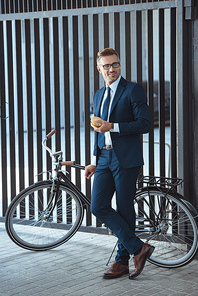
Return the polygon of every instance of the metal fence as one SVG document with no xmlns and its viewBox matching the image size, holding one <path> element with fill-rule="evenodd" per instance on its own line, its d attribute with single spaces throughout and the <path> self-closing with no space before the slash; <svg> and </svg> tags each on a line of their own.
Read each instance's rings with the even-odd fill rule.
<svg viewBox="0 0 198 296">
<path fill-rule="evenodd" d="M 24 0 L 1 0 L 0 13 L 6 14 L 11 13 L 20 13 L 33 12 L 58 10 L 71 9 L 87 8 L 116 6 L 134 4 L 147 4 L 151 3 L 152 4 L 157 2 L 157 6 L 161 2 L 175 2 L 175 0 L 28 0 L 30 1 Z"/>
<path fill-rule="evenodd" d="M 0 148 L 0 216 L 4 216 L 8 205 L 13 197 L 22 189 L 37 180 L 43 179 L 43 175 L 35 176 L 40 172 L 51 169 L 51 163 L 49 157 L 42 151 L 41 144 L 42 138 L 54 127 L 58 132 L 55 138 L 51 140 L 51 145 L 58 150 L 62 149 L 66 160 L 74 159 L 77 163 L 86 164 L 90 163 L 92 152 L 93 132 L 90 128 L 90 115 L 92 111 L 93 95 L 96 90 L 103 85 L 103 80 L 97 72 L 95 60 L 97 52 L 105 47 L 113 47 L 120 53 L 121 65 L 121 74 L 129 80 L 140 82 L 144 85 L 148 98 L 152 120 L 151 130 L 148 136 L 142 138 L 149 143 L 142 145 L 146 164 L 144 172 L 155 175 L 166 176 L 166 141 L 170 145 L 171 171 L 171 177 L 177 177 L 177 118 L 176 105 L 177 101 L 176 92 L 176 47 L 177 33 L 176 29 L 177 1 L 77 1 L 0 1 L 0 72 L 1 116 L 0 127 L 1 131 Z M 77 185 L 90 197 L 91 185 L 89 181 L 85 181 L 82 173 L 77 170 L 71 171 L 71 176 Z M 87 225 L 92 224 L 90 212 L 87 216 Z M 159 149 L 155 147 L 155 141 L 159 142 Z"/>
</svg>

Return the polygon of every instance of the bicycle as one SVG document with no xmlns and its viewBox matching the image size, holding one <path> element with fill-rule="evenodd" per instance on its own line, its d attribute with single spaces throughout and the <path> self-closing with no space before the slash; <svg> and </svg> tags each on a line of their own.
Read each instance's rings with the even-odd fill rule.
<svg viewBox="0 0 198 296">
<path fill-rule="evenodd" d="M 75 185 L 67 176 L 67 172 L 60 169 L 65 165 L 83 169 L 84 167 L 76 164 L 72 161 L 63 161 L 62 156 L 62 151 L 54 152 L 46 145 L 46 141 L 57 131 L 53 130 L 43 139 L 42 144 L 45 149 L 49 152 L 54 168 L 49 174 L 50 178 L 44 181 L 39 181 L 20 192 L 11 202 L 6 213 L 5 222 L 7 232 L 12 241 L 21 247 L 29 250 L 42 251 L 57 247 L 66 242 L 78 231 L 82 223 L 85 207 L 90 208 L 90 201 Z M 146 176 L 142 176 L 138 181 L 138 188 L 135 198 L 136 224 L 136 234 L 144 241 L 146 241 L 155 246 L 155 251 L 149 259 L 150 262 L 161 267 L 179 267 L 188 263 L 195 257 L 198 247 L 197 210 L 176 191 L 176 187 L 182 184 L 183 180 L 176 178 L 167 178 Z"/>
</svg>

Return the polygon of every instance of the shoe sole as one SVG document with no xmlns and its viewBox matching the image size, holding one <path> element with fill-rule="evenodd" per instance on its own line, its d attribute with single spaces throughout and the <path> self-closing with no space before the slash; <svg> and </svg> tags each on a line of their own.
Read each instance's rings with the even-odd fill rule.
<svg viewBox="0 0 198 296">
<path fill-rule="evenodd" d="M 103 277 L 105 279 L 111 279 L 118 278 L 124 275 L 124 274 L 128 274 L 129 272 L 129 270 L 127 270 L 122 273 L 118 275 L 112 275 L 104 274 Z"/>
<path fill-rule="evenodd" d="M 132 276 L 129 275 L 129 279 L 133 279 L 137 277 L 143 270 L 146 262 L 147 260 L 148 259 L 149 259 L 153 252 L 155 248 L 156 247 L 151 246 L 145 260 L 144 264 L 140 270 L 135 274 Z"/>
</svg>

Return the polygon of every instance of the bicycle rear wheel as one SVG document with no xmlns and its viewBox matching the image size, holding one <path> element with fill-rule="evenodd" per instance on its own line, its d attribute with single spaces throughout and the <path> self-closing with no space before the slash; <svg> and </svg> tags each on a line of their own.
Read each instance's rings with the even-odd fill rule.
<svg viewBox="0 0 198 296">
<path fill-rule="evenodd" d="M 56 192 L 56 188 L 52 190 L 52 181 L 44 181 L 34 184 L 21 192 L 14 198 L 9 207 L 6 214 L 5 223 L 7 232 L 11 239 L 19 246 L 29 250 L 42 251 L 57 247 L 69 240 L 74 235 L 81 225 L 83 217 L 83 207 L 80 198 L 70 189 L 61 183 L 58 193 L 56 205 L 52 207 L 50 201 L 54 202 L 54 195 Z"/>
<path fill-rule="evenodd" d="M 137 220 L 136 221 L 136 233 L 142 241 L 147 241 L 156 248 L 148 261 L 158 266 L 171 268 L 183 266 L 191 261 L 195 257 L 198 247 L 198 234 L 197 225 L 192 213 L 181 199 L 179 194 L 174 193 L 174 195 L 170 194 L 163 188 L 144 188 L 139 192 L 137 193 L 135 207 Z"/>
</svg>

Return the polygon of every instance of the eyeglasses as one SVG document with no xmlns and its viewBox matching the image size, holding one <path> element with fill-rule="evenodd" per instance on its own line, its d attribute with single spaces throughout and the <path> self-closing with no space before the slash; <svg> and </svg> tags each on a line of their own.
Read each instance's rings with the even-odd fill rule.
<svg viewBox="0 0 198 296">
<path fill-rule="evenodd" d="M 112 66 L 114 68 L 118 68 L 120 66 L 120 62 L 115 62 L 111 64 L 99 65 L 101 66 L 105 69 L 103 70 L 109 70 Z"/>
</svg>

